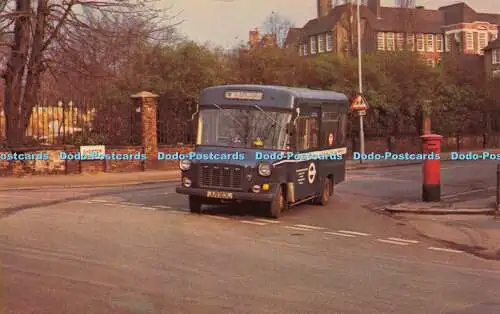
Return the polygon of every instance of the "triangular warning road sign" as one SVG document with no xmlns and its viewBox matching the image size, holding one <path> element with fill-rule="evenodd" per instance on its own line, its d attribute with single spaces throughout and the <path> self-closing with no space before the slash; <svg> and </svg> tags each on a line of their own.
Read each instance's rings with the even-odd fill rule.
<svg viewBox="0 0 500 314">
<path fill-rule="evenodd" d="M 362 95 L 357 95 L 359 96 L 356 96 L 351 104 L 351 109 L 354 110 L 367 110 L 368 108 L 368 104 L 366 100 Z"/>
</svg>

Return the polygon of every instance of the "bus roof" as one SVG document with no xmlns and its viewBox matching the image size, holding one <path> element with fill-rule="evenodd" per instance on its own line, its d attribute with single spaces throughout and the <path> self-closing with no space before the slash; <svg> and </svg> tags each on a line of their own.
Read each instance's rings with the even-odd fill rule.
<svg viewBox="0 0 500 314">
<path fill-rule="evenodd" d="M 222 104 L 228 101 L 224 94 L 229 91 L 248 92 L 262 92 L 263 98 L 257 101 L 265 106 L 266 105 L 285 108 L 293 108 L 294 102 L 296 100 L 330 101 L 341 102 L 348 102 L 348 97 L 344 94 L 336 92 L 323 90 L 315 90 L 306 88 L 302 88 L 282 86 L 267 85 L 247 84 L 241 84 L 237 85 L 221 85 L 209 87 L 202 90 L 200 98 L 200 105 L 206 105 L 215 103 Z M 244 100 L 232 99 L 232 102 L 235 102 L 244 104 L 251 100 L 255 103 L 255 99 Z"/>
</svg>

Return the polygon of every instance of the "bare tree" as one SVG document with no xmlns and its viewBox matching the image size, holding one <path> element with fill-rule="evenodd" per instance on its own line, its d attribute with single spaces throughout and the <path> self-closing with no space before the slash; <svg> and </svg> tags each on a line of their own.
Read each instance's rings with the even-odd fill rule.
<svg viewBox="0 0 500 314">
<path fill-rule="evenodd" d="M 276 37 L 277 45 L 282 48 L 284 45 L 289 29 L 294 27 L 294 23 L 289 19 L 273 11 L 266 19 L 263 26 L 263 30 L 268 34 L 272 34 Z"/>
<path fill-rule="evenodd" d="M 9 0 L 0 0 L 0 22 L 3 32 L 4 45 L 8 45 L 10 52 L 7 59 L 7 64 L 2 74 L 5 83 L 4 102 L 4 107 L 6 118 L 6 130 L 8 145 L 13 146 L 22 145 L 26 129 L 34 107 L 38 104 L 42 75 L 52 66 L 57 63 L 55 50 L 71 47 L 74 42 L 82 42 L 89 34 L 100 31 L 93 23 L 93 19 L 112 19 L 117 17 L 135 19 L 140 18 L 151 21 L 156 19 L 160 26 L 165 21 L 163 12 L 154 8 L 154 0 Z"/>
</svg>

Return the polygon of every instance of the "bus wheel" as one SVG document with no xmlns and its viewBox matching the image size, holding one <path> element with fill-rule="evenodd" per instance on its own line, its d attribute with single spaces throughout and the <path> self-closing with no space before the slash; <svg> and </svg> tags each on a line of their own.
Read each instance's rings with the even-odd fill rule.
<svg viewBox="0 0 500 314">
<path fill-rule="evenodd" d="M 332 180 L 329 178 L 325 178 L 323 184 L 321 193 L 318 197 L 314 199 L 314 204 L 325 206 L 329 201 L 332 189 Z"/>
<path fill-rule="evenodd" d="M 281 214 L 286 208 L 286 199 L 282 187 L 278 187 L 277 192 L 272 202 L 268 204 L 269 208 L 268 210 L 269 212 L 269 216 L 272 218 L 279 218 Z"/>
<path fill-rule="evenodd" d="M 189 196 L 189 208 L 191 213 L 201 213 L 202 206 L 201 197 L 197 196 Z"/>
</svg>

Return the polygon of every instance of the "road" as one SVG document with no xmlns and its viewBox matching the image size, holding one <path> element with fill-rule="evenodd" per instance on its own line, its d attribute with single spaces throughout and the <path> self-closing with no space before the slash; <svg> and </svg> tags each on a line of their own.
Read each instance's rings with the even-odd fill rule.
<svg viewBox="0 0 500 314">
<path fill-rule="evenodd" d="M 346 182 L 336 188 L 336 198 L 326 207 L 304 205 L 290 209 L 278 222 L 247 213 L 216 209 L 204 215 L 188 215 L 186 198 L 174 193 L 174 184 L 123 187 L 3 192 L 0 196 L 0 253 L 3 270 L 0 275 L 3 286 L 2 303 L 7 313 L 387 313 L 500 313 L 500 262 L 482 259 L 438 245 L 418 236 L 414 230 L 374 210 L 377 206 L 400 199 L 419 198 L 420 167 L 415 166 L 350 171 Z M 468 190 L 491 186 L 495 181 L 492 162 L 466 163 L 443 163 L 444 194 L 466 198 Z"/>
</svg>

